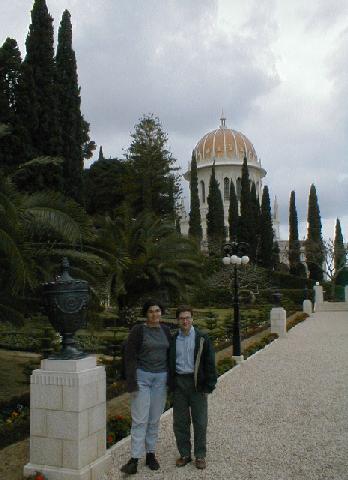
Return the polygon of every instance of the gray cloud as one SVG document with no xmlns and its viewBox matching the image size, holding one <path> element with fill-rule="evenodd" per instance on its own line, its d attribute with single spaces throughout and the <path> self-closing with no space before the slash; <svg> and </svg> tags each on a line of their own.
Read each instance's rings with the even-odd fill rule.
<svg viewBox="0 0 348 480">
<path fill-rule="evenodd" d="M 141 115 L 150 112 L 158 115 L 168 133 L 170 149 L 184 170 L 193 148 L 202 135 L 218 126 L 221 109 L 226 113 L 228 126 L 245 133 L 253 143 L 268 173 L 266 178 L 272 194 L 278 196 L 282 223 L 286 225 L 289 193 L 295 188 L 300 219 L 305 220 L 309 185 L 316 183 L 323 218 L 344 216 L 347 202 L 347 170 L 346 153 L 348 149 L 348 115 L 344 107 L 348 93 L 348 31 L 343 28 L 326 61 L 322 75 L 330 81 L 332 88 L 327 98 L 319 99 L 313 94 L 303 95 L 300 82 L 297 91 L 289 90 L 289 85 L 277 72 L 277 57 L 273 47 L 283 33 L 278 13 L 284 4 L 278 0 L 248 0 L 249 10 L 238 29 L 223 31 L 217 24 L 219 0 L 166 0 L 125 0 L 116 2 L 112 0 L 46 0 L 57 30 L 63 10 L 67 8 L 72 13 L 74 47 L 77 55 L 83 110 L 86 118 L 91 124 L 91 135 L 103 149 L 106 156 L 120 156 L 129 144 L 131 131 Z M 318 1 L 315 6 L 294 0 L 293 9 L 304 30 L 316 31 L 320 28 L 327 34 L 347 22 L 348 7 L 345 0 Z M 19 41 L 24 57 L 24 42 L 28 30 L 32 0 L 13 0 L 0 5 L 0 23 L 4 38 L 11 35 Z"/>
</svg>

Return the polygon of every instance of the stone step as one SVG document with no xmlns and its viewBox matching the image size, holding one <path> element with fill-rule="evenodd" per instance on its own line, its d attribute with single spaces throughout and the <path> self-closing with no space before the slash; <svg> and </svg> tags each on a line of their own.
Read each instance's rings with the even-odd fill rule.
<svg viewBox="0 0 348 480">
<path fill-rule="evenodd" d="M 348 311 L 348 302 L 324 302 L 315 305 L 315 311 L 318 312 L 342 311 Z"/>
</svg>

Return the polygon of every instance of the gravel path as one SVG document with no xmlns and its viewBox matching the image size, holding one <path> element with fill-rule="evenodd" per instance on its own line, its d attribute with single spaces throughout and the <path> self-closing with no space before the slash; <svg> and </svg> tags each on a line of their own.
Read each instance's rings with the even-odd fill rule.
<svg viewBox="0 0 348 480">
<path fill-rule="evenodd" d="M 185 479 L 282 480 L 348 480 L 348 312 L 316 313 L 316 314 L 289 331 L 286 338 L 277 340 L 242 364 L 221 377 L 216 390 L 209 398 L 209 416 L 207 470 L 199 471 L 191 464 L 179 469 L 174 466 L 177 455 L 172 429 L 171 410 L 162 416 L 157 455 L 161 465 L 161 471 L 152 472 L 140 461 L 138 474 L 130 477 L 136 479 Z M 125 477 L 119 471 L 120 466 L 129 458 L 130 442 L 128 437 L 112 448 L 113 468 L 104 480 L 114 480 Z"/>
</svg>

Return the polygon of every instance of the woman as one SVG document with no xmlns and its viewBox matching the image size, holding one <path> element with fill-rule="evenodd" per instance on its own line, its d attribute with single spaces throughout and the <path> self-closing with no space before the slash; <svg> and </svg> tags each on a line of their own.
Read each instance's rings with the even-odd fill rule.
<svg viewBox="0 0 348 480">
<path fill-rule="evenodd" d="M 131 414 L 132 418 L 131 437 L 131 458 L 120 470 L 126 474 L 137 474 L 138 459 L 142 457 L 145 449 L 146 453 L 146 464 L 152 470 L 159 470 L 159 464 L 155 456 L 155 452 L 158 433 L 159 421 L 164 409 L 166 398 L 168 367 L 168 352 L 170 340 L 170 331 L 168 327 L 160 324 L 161 316 L 164 310 L 159 302 L 149 301 L 144 304 L 142 314 L 146 319 L 146 323 L 134 326 L 130 332 L 125 350 L 125 367 L 127 391 L 132 393 L 131 398 Z"/>
</svg>

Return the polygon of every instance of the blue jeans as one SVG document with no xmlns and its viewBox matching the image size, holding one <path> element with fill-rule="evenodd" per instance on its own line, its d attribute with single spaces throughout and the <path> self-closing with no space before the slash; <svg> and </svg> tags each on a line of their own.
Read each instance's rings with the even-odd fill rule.
<svg viewBox="0 0 348 480">
<path fill-rule="evenodd" d="M 144 453 L 155 452 L 158 434 L 159 423 L 160 417 L 163 412 L 166 400 L 167 382 L 167 372 L 152 373 L 137 369 L 137 382 L 139 390 L 132 394 L 131 403 L 131 414 L 132 418 L 131 437 L 131 456 L 134 458 L 141 458 Z"/>
</svg>

